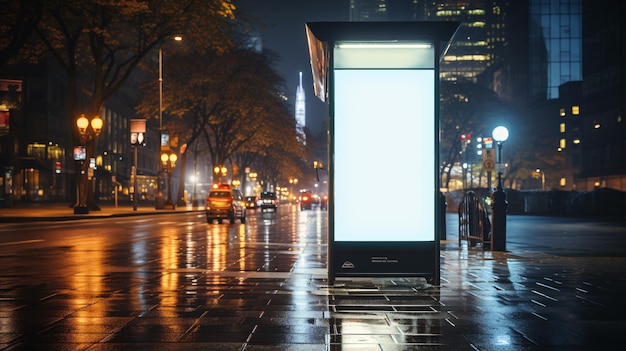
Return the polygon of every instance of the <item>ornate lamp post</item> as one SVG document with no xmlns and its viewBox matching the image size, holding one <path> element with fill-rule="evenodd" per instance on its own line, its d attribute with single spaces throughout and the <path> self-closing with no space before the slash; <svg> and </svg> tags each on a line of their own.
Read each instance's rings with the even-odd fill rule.
<svg viewBox="0 0 626 351">
<path fill-rule="evenodd" d="M 94 151 L 95 147 L 95 140 L 99 135 L 103 126 L 103 120 L 97 115 L 90 120 L 82 113 L 75 123 L 81 137 L 81 148 L 85 153 L 81 156 L 77 158 L 75 154 L 75 160 L 80 161 L 80 173 L 77 179 L 78 183 L 77 200 L 77 204 L 74 208 L 74 214 L 89 214 L 87 190 L 88 183 L 90 176 L 88 178 L 90 158 Z"/>
<path fill-rule="evenodd" d="M 492 215 L 492 250 L 497 251 L 506 251 L 506 213 L 508 205 L 506 198 L 506 192 L 504 192 L 502 185 L 502 175 L 503 171 L 502 156 L 502 143 L 508 139 L 509 133 L 508 129 L 503 126 L 498 126 L 493 131 L 493 139 L 497 142 L 498 152 L 497 161 L 498 183 L 496 189 L 493 194 Z"/>
<path fill-rule="evenodd" d="M 138 146 L 144 145 L 144 142 L 146 130 L 146 119 L 131 119 L 130 128 L 130 142 L 132 146 L 133 152 L 133 158 L 134 158 L 132 171 L 133 187 L 133 210 L 137 211 L 138 198 L 139 194 L 138 187 Z"/>
<path fill-rule="evenodd" d="M 214 178 L 215 182 L 220 183 L 224 182 L 225 179 L 227 175 L 228 170 L 225 166 L 221 165 L 218 165 L 213 168 L 214 173 Z"/>
<path fill-rule="evenodd" d="M 172 200 L 171 185 L 171 175 L 173 171 L 176 166 L 177 156 L 174 152 L 169 151 L 161 153 L 161 159 L 163 172 L 167 174 L 167 197 L 164 208 L 169 209 L 174 209 L 175 205 Z"/>
</svg>

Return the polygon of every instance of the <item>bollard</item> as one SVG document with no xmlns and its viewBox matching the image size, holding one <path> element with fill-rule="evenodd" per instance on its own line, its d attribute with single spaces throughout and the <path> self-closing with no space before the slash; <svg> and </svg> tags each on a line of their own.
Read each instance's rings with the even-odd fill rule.
<svg viewBox="0 0 626 351">
<path fill-rule="evenodd" d="M 495 191 L 493 192 L 492 217 L 492 251 L 506 251 L 506 213 L 508 205 L 506 198 L 506 192 L 502 189 L 501 172 L 498 175 L 498 184 Z"/>
</svg>

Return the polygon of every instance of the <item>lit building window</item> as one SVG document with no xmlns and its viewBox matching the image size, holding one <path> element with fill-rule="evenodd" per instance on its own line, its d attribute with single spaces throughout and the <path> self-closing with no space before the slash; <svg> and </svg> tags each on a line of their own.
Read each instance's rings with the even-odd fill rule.
<svg viewBox="0 0 626 351">
<path fill-rule="evenodd" d="M 566 129 L 566 124 L 564 123 L 560 123 L 560 128 L 559 126 L 560 132 L 561 133 L 565 133 Z"/>
<path fill-rule="evenodd" d="M 473 22 L 468 24 L 468 27 L 477 28 L 481 28 L 485 27 L 485 22 L 477 21 L 478 22 Z"/>
<path fill-rule="evenodd" d="M 581 143 L 581 140 L 579 139 L 574 139 L 572 142 L 572 143 L 577 145 Z"/>
<path fill-rule="evenodd" d="M 485 14 L 485 10 L 483 9 L 472 9 L 474 10 L 469 10 L 468 13 L 470 15 L 483 15 Z"/>
<path fill-rule="evenodd" d="M 27 152 L 28 156 L 37 157 L 35 158 L 45 159 L 46 157 L 46 144 L 38 143 L 36 142 L 32 144 L 28 144 L 27 148 Z"/>
<path fill-rule="evenodd" d="M 565 110 L 566 109 L 562 108 L 560 110 L 560 115 L 561 117 L 565 117 Z"/>
<path fill-rule="evenodd" d="M 595 123 L 594 125 L 594 129 L 600 129 L 600 123 Z"/>
<path fill-rule="evenodd" d="M 571 112 L 572 110 L 572 115 L 579 115 L 580 110 L 579 106 L 575 105 L 573 107 L 572 105 Z"/>
<path fill-rule="evenodd" d="M 566 139 L 562 138 L 561 140 L 560 138 L 559 144 L 559 148 L 561 149 L 565 149 L 566 147 Z"/>
<path fill-rule="evenodd" d="M 565 177 L 561 177 L 559 183 L 561 187 L 567 186 L 566 185 L 566 179 Z"/>
</svg>

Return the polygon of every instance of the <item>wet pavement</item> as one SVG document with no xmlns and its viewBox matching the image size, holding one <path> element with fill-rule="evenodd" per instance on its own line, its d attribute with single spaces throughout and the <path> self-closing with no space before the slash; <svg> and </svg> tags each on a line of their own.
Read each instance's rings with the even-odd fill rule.
<svg viewBox="0 0 626 351">
<path fill-rule="evenodd" d="M 441 243 L 441 284 L 435 287 L 418 278 L 339 279 L 329 286 L 326 273 L 326 212 L 318 211 L 303 212 L 281 209 L 279 220 L 252 215 L 245 225 L 206 225 L 192 208 L 178 209 L 178 218 L 162 211 L 159 221 L 168 225 L 162 235 L 151 237 L 153 220 L 143 222 L 131 215 L 155 213 L 147 207 L 134 212 L 126 209 L 107 208 L 90 216 L 93 221 L 45 222 L 66 215 L 67 209 L 19 212 L 0 209 L 0 221 L 13 222 L 25 216 L 38 219 L 60 233 L 46 238 L 49 246 L 37 241 L 40 236 L 18 225 L 0 230 L 0 252 L 0 350 L 378 350 L 613 350 L 622 349 L 621 333 L 626 329 L 626 257 L 589 255 L 561 256 L 510 244 L 508 252 L 491 252 L 458 244 L 456 215 L 447 215 L 447 239 Z M 74 232 L 87 229 L 96 232 L 105 222 L 130 232 L 128 242 L 112 229 L 106 242 L 96 233 L 84 240 Z M 136 258 L 136 246 L 148 247 L 142 257 Z M 39 266 L 46 275 L 36 274 Z"/>
</svg>

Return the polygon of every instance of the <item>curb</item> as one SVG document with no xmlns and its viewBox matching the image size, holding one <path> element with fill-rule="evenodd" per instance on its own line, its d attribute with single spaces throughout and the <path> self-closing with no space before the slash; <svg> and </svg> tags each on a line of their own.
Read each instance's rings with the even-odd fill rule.
<svg viewBox="0 0 626 351">
<path fill-rule="evenodd" d="M 204 210 L 164 210 L 166 211 L 158 210 L 146 211 L 130 212 L 116 213 L 96 214 L 78 215 L 71 214 L 67 215 L 47 216 L 6 216 L 4 217 L 0 216 L 0 223 L 18 223 L 35 222 L 62 221 L 81 220 L 98 219 L 122 217 L 126 217 L 152 215 L 170 214 L 183 213 L 204 212 Z"/>
</svg>

